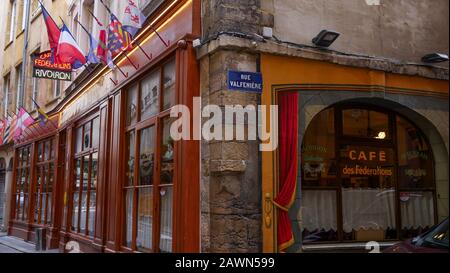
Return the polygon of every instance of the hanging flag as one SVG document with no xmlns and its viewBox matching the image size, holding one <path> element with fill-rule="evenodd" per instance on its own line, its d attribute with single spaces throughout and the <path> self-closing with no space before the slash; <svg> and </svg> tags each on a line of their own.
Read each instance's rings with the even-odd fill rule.
<svg viewBox="0 0 450 273">
<path fill-rule="evenodd" d="M 129 33 L 123 30 L 122 24 L 115 15 L 111 13 L 111 21 L 109 26 L 108 35 L 108 49 L 111 53 L 113 58 L 120 53 L 125 50 L 132 50 L 131 41 L 131 37 Z"/>
<path fill-rule="evenodd" d="M 8 134 L 8 137 L 6 139 L 7 143 L 13 141 L 15 133 L 17 121 L 17 115 L 10 119 L 10 126 Z"/>
<path fill-rule="evenodd" d="M 44 109 L 42 109 L 38 103 L 32 98 L 31 98 L 36 107 L 38 114 L 39 125 L 40 123 L 41 127 L 44 127 L 46 125 L 49 118 L 47 114 L 45 113 Z"/>
<path fill-rule="evenodd" d="M 14 135 L 14 139 L 17 139 L 22 135 L 23 131 L 33 124 L 35 121 L 27 111 L 22 107 L 21 107 L 18 115 L 16 129 Z"/>
<path fill-rule="evenodd" d="M 96 51 L 98 46 L 98 42 L 84 26 L 78 21 L 77 22 L 86 33 L 88 35 L 89 41 L 89 51 L 86 57 L 87 62 L 94 64 L 100 63 L 100 61 L 98 57 L 97 56 Z"/>
<path fill-rule="evenodd" d="M 0 147 L 3 143 L 3 137 L 5 126 L 5 121 L 6 120 L 2 119 L 0 121 Z"/>
<path fill-rule="evenodd" d="M 88 10 L 88 11 L 94 19 L 100 28 L 99 35 L 98 44 L 96 52 L 96 55 L 99 60 L 104 63 L 107 64 L 107 55 L 108 49 L 106 43 L 107 32 L 104 26 L 100 21 L 91 11 L 92 10 Z"/>
<path fill-rule="evenodd" d="M 107 33 L 105 29 L 101 29 L 99 35 L 98 45 L 96 53 L 98 58 L 104 63 L 107 64 L 107 55 L 108 49 L 106 43 L 106 39 Z"/>
<path fill-rule="evenodd" d="M 138 31 L 141 29 L 147 18 L 146 17 L 140 10 L 135 0 L 128 0 L 128 4 L 125 8 L 123 22 L 123 29 L 128 32 L 131 36 L 131 37 L 135 37 Z"/>
<path fill-rule="evenodd" d="M 10 135 L 10 131 L 11 117 L 8 115 L 6 119 L 4 121 L 4 130 L 3 134 L 2 143 L 4 145 L 8 143 L 9 135 Z"/>
<path fill-rule="evenodd" d="M 56 54 L 60 37 L 61 32 L 59 28 L 48 12 L 45 8 L 41 2 L 40 4 L 45 24 L 46 25 L 49 42 L 52 54 L 52 58 L 54 58 Z"/>
<path fill-rule="evenodd" d="M 86 63 L 86 59 L 84 54 L 71 33 L 64 23 L 62 28 L 59 42 L 56 54 L 56 59 L 58 63 L 70 63 L 74 69 L 80 68 Z"/>
</svg>

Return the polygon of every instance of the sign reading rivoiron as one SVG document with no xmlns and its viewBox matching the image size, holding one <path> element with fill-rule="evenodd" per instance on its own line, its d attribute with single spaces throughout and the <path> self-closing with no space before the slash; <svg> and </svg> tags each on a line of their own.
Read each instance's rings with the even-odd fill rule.
<svg viewBox="0 0 450 273">
<path fill-rule="evenodd" d="M 47 51 L 37 54 L 33 55 L 32 62 L 33 60 L 33 77 L 38 78 L 43 78 L 47 79 L 67 81 L 71 81 L 71 75 L 72 68 L 70 63 L 57 64 L 52 61 L 51 56 L 51 51 Z"/>
</svg>

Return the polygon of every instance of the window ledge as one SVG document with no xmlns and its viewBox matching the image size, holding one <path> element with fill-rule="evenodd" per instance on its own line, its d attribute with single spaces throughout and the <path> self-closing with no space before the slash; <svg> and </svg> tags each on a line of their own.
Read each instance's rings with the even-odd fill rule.
<svg viewBox="0 0 450 273">
<path fill-rule="evenodd" d="M 42 15 L 42 9 L 40 8 L 38 8 L 32 12 L 31 17 L 31 22 L 29 23 L 32 23 L 38 18 L 41 13 Z"/>
<path fill-rule="evenodd" d="M 23 28 L 22 31 L 21 29 L 17 35 L 16 34 L 16 39 L 17 39 L 23 34 L 25 30 Z"/>
<path fill-rule="evenodd" d="M 5 45 L 4 50 L 5 51 L 12 45 L 13 41 L 10 41 Z"/>
</svg>

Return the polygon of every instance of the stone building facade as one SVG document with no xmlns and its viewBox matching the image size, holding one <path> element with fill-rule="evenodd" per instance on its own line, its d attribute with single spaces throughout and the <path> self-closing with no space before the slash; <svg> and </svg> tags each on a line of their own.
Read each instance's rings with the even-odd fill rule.
<svg viewBox="0 0 450 273">
<path fill-rule="evenodd" d="M 232 105 L 249 105 L 270 104 L 277 88 L 284 86 L 298 90 L 306 89 L 300 93 L 300 143 L 311 120 L 322 110 L 335 104 L 361 98 L 366 103 L 392 109 L 411 117 L 417 117 L 418 126 L 426 133 L 435 147 L 437 198 L 439 220 L 448 216 L 448 172 L 444 165 L 448 163 L 448 63 L 432 65 L 421 63 L 421 57 L 432 52 L 448 53 L 448 5 L 447 1 L 371 1 L 358 0 L 340 1 L 255 0 L 248 1 L 222 0 L 202 1 L 202 42 L 197 51 L 200 65 L 202 104 Z M 201 244 L 203 252 L 277 252 L 276 239 L 276 208 L 270 201 L 276 193 L 273 184 L 276 179 L 277 169 L 267 169 L 275 154 L 258 152 L 258 142 L 216 141 L 203 141 L 201 163 Z M 264 79 L 264 89 L 263 94 L 229 91 L 227 85 L 227 74 L 229 70 L 261 72 Z M 347 79 L 348 84 L 358 81 L 359 71 L 367 80 L 368 92 L 337 91 L 329 90 L 312 90 L 305 87 L 315 84 L 327 84 L 341 82 L 340 76 Z M 295 204 L 290 210 L 295 239 L 295 243 L 288 251 L 303 251 L 300 227 L 301 190 L 299 185 Z M 323 29 L 331 29 L 340 32 L 341 36 L 329 49 L 322 49 L 314 46 L 310 41 Z M 408 80 L 416 79 L 425 84 L 412 89 L 422 89 L 430 92 L 406 94 L 390 92 L 389 88 L 398 84 L 405 86 Z M 273 37 L 263 37 L 263 27 L 271 28 Z M 264 225 L 267 216 L 272 223 Z M 269 200 L 270 210 L 265 212 Z M 349 69 L 347 74 L 339 69 Z M 278 72 L 285 75 L 274 76 Z"/>
</svg>

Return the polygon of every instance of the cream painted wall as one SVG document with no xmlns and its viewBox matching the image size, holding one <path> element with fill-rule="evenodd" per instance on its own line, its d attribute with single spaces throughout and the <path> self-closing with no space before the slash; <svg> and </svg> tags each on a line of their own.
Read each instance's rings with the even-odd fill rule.
<svg viewBox="0 0 450 273">
<path fill-rule="evenodd" d="M 323 29 L 333 29 L 343 34 L 330 48 L 348 53 L 354 53 L 395 59 L 405 62 L 412 62 L 419 63 L 422 56 L 428 53 L 439 52 L 448 54 L 449 48 L 449 0 L 444 0 L 316 0 L 262 0 L 262 9 L 274 15 L 274 35 L 281 40 L 303 44 L 312 45 L 311 40 Z M 448 66 L 447 62 L 444 66 Z"/>
</svg>

